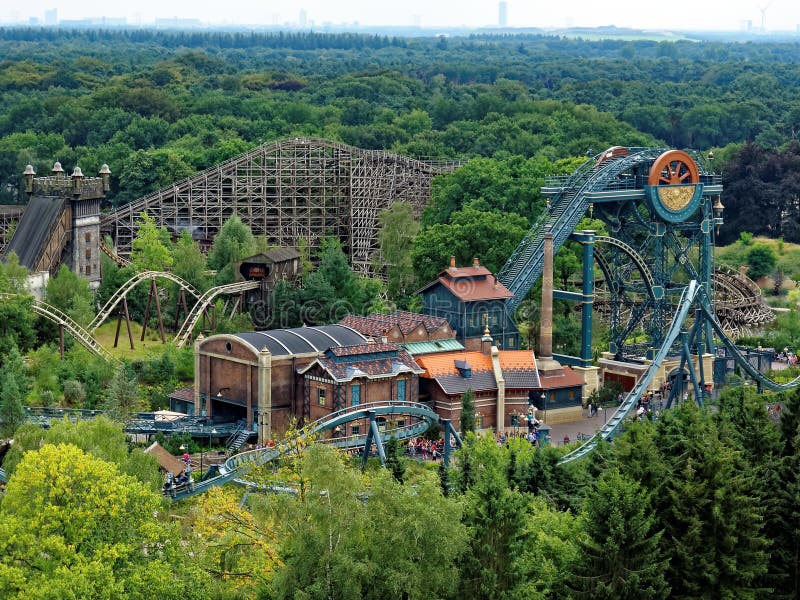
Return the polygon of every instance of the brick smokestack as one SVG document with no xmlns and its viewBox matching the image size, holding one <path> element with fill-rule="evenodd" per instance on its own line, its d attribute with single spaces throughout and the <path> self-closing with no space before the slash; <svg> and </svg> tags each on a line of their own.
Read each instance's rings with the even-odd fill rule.
<svg viewBox="0 0 800 600">
<path fill-rule="evenodd" d="M 554 284 L 553 275 L 553 234 L 548 230 L 544 236 L 544 257 L 542 277 L 542 293 L 541 308 L 540 331 L 540 340 L 539 357 L 543 359 L 548 358 L 552 358 L 552 329 L 553 295 Z"/>
</svg>

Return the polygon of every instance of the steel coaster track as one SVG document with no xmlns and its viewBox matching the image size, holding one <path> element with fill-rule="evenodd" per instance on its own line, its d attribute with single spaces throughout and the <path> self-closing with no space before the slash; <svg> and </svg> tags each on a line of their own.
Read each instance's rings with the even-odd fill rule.
<svg viewBox="0 0 800 600">
<path fill-rule="evenodd" d="M 296 450 L 298 443 L 307 440 L 313 440 L 317 434 L 350 422 L 369 418 L 371 412 L 378 416 L 411 416 L 419 419 L 416 423 L 400 428 L 395 428 L 391 432 L 398 439 L 407 439 L 419 435 L 432 425 L 440 424 L 440 416 L 425 404 L 410 402 L 389 401 L 364 404 L 339 410 L 311 423 L 298 432 L 296 436 L 283 440 L 273 447 L 242 452 L 228 458 L 224 464 L 219 467 L 219 475 L 193 484 L 193 489 L 184 489 L 177 491 L 173 499 L 177 500 L 206 492 L 212 488 L 234 482 L 246 485 L 253 485 L 243 477 L 247 470 L 266 464 Z M 355 436 L 328 442 L 335 446 L 346 448 L 357 448 L 359 438 L 363 447 L 365 436 Z M 456 440 L 460 445 L 460 438 Z"/>
<path fill-rule="evenodd" d="M 544 212 L 530 229 L 498 274 L 498 278 L 515 296 L 509 300 L 508 307 L 512 313 L 522 301 L 535 280 L 540 276 L 543 263 L 543 243 L 545 231 L 548 227 L 554 238 L 554 249 L 556 253 L 573 231 L 588 206 L 584 199 L 586 193 L 603 189 L 627 169 L 657 157 L 664 150 L 649 148 L 630 148 L 631 154 L 625 156 L 610 158 L 599 163 L 587 161 L 568 179 L 552 204 L 549 212 Z"/>
<path fill-rule="evenodd" d="M 110 362 L 113 361 L 113 356 L 98 342 L 93 338 L 91 332 L 85 329 L 65 313 L 53 306 L 41 301 L 34 299 L 32 306 L 34 312 L 63 327 L 83 346 L 89 351 Z M 18 296 L 17 294 L 1 293 L 0 299 L 7 299 Z"/>
<path fill-rule="evenodd" d="M 174 342 L 178 348 L 184 347 L 189 338 L 192 331 L 203 313 L 218 295 L 238 293 L 257 288 L 262 284 L 258 281 L 247 281 L 218 286 L 211 288 L 199 297 L 197 302 L 193 307 L 175 337 Z"/>
<path fill-rule="evenodd" d="M 677 338 L 700 289 L 696 280 L 692 280 L 688 287 L 684 289 L 675 314 L 661 346 L 653 361 L 617 409 L 608 422 L 587 441 L 561 458 L 558 464 L 565 464 L 581 458 L 596 448 L 599 442 L 612 439 L 619 429 L 625 418 L 637 404 L 639 400 L 646 391 Z"/>
<path fill-rule="evenodd" d="M 623 421 L 647 390 L 653 378 L 676 340 L 693 304 L 697 303 L 699 308 L 738 365 L 753 379 L 758 383 L 759 387 L 777 391 L 786 391 L 800 386 L 800 375 L 787 383 L 779 383 L 765 376 L 752 366 L 733 341 L 727 336 L 712 309 L 710 300 L 695 279 L 683 292 L 674 317 L 663 343 L 653 361 L 609 421 L 585 443 L 563 456 L 558 463 L 565 464 L 581 458 L 596 448 L 599 442 L 613 439 Z"/>
<path fill-rule="evenodd" d="M 89 331 L 94 332 L 110 315 L 114 309 L 128 293 L 142 281 L 156 279 L 156 278 L 169 280 L 177 284 L 196 298 L 201 298 L 201 293 L 185 280 L 169 272 L 155 271 L 143 271 L 134 275 L 127 281 L 111 296 L 92 321 L 88 327 Z"/>
</svg>

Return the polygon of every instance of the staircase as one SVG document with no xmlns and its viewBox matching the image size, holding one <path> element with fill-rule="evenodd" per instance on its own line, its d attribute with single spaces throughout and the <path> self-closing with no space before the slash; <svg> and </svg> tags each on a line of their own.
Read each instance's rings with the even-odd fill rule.
<svg viewBox="0 0 800 600">
<path fill-rule="evenodd" d="M 228 439 L 226 443 L 226 447 L 229 453 L 235 453 L 243 446 L 254 432 L 249 429 L 246 422 L 242 421 L 237 428 Z"/>
</svg>

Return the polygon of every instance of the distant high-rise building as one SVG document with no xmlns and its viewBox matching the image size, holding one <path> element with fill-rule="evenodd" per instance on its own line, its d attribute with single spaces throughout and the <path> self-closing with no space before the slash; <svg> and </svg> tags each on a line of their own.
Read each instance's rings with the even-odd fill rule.
<svg viewBox="0 0 800 600">
<path fill-rule="evenodd" d="M 303 28 L 307 28 L 308 22 L 307 13 L 305 9 L 301 9 L 299 13 L 299 27 Z"/>
<path fill-rule="evenodd" d="M 57 8 L 51 8 L 53 9 L 46 10 L 44 14 L 44 24 L 48 26 L 53 26 L 58 24 L 58 12 Z"/>
<path fill-rule="evenodd" d="M 507 1 L 500 1 L 498 7 L 498 21 L 499 27 L 506 27 L 508 23 L 507 22 Z"/>
</svg>

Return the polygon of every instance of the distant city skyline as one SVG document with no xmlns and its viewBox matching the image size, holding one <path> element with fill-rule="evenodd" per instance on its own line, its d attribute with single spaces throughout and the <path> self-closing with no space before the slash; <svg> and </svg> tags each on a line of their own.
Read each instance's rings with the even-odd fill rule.
<svg viewBox="0 0 800 600">
<path fill-rule="evenodd" d="M 494 0 L 408 0 L 400 3 L 369 0 L 341 0 L 335 3 L 325 0 L 276 1 L 234 0 L 210 4 L 186 0 L 173 0 L 167 3 L 153 0 L 140 0 L 134 3 L 92 0 L 72 0 L 64 7 L 50 0 L 31 0 L 7 8 L 0 17 L 2 23 L 28 23 L 32 20 L 41 25 L 53 25 L 56 13 L 58 22 L 105 17 L 107 23 L 132 25 L 153 23 L 157 20 L 174 20 L 189 23 L 194 20 L 205 25 L 219 25 L 319 27 L 346 24 L 367 27 L 387 26 L 437 28 L 463 27 L 472 28 L 498 26 L 500 1 Z M 797 31 L 800 24 L 800 4 L 794 0 L 736 0 L 703 2 L 676 0 L 667 5 L 645 5 L 627 0 L 610 3 L 585 0 L 569 0 L 547 4 L 546 10 L 542 10 L 542 3 L 523 0 L 506 0 L 507 27 L 516 28 L 548 28 L 613 26 L 640 29 L 671 30 L 715 30 L 736 31 L 748 28 L 759 31 L 763 21 L 766 31 Z"/>
</svg>

